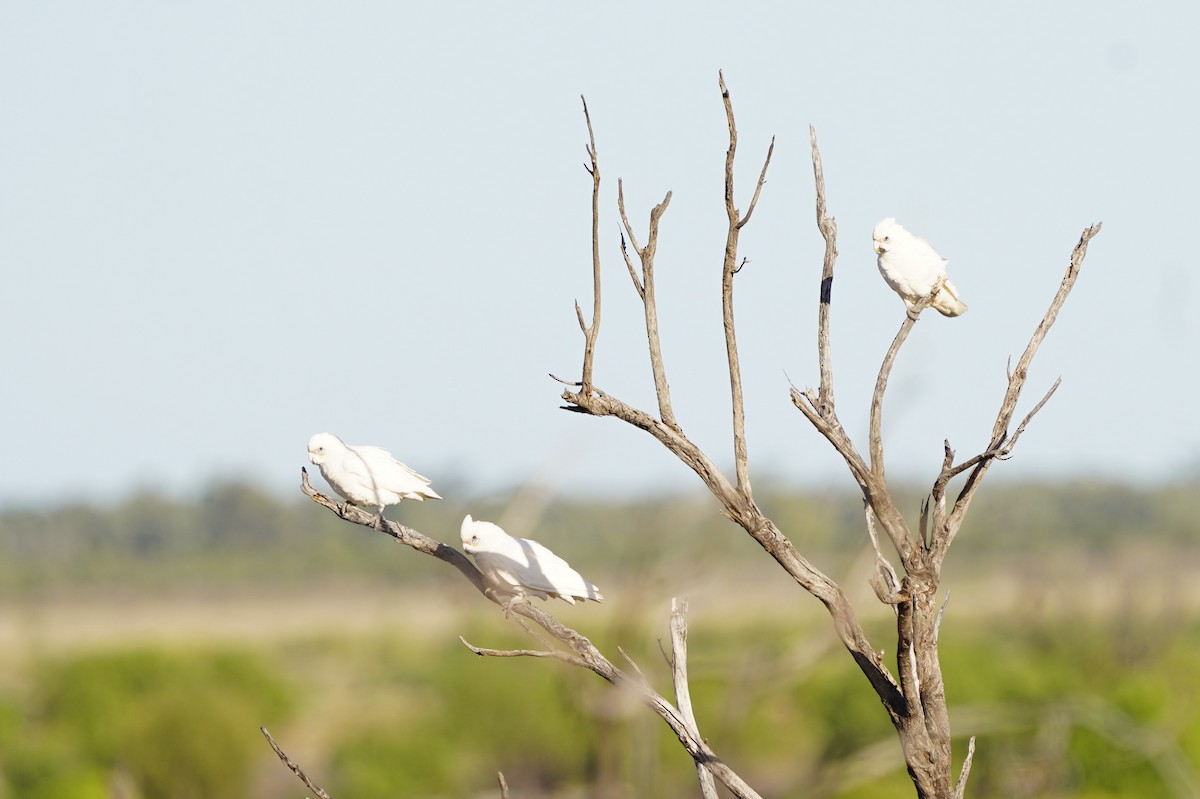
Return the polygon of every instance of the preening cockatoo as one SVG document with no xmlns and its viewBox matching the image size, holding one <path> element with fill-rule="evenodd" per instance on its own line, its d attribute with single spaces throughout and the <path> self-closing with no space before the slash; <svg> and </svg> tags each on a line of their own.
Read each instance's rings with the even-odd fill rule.
<svg viewBox="0 0 1200 799">
<path fill-rule="evenodd" d="M 373 446 L 348 446 L 338 437 L 328 433 L 320 433 L 309 439 L 308 450 L 311 462 L 318 466 L 322 475 L 336 493 L 352 504 L 378 508 L 377 527 L 385 506 L 405 500 L 442 499 L 430 486 L 429 480 L 393 458 L 387 450 Z"/>
<path fill-rule="evenodd" d="M 928 296 L 939 280 L 945 278 L 947 261 L 924 239 L 914 236 L 889 216 L 875 226 L 873 234 L 874 248 L 878 255 L 878 267 L 888 285 L 900 295 L 910 312 L 918 301 Z M 929 305 L 945 316 L 952 317 L 965 313 L 968 307 L 959 299 L 956 287 L 946 278 Z"/>
<path fill-rule="evenodd" d="M 530 595 L 545 599 L 554 596 L 574 605 L 576 599 L 601 601 L 603 597 L 596 586 L 585 579 L 564 560 L 536 541 L 511 536 L 498 526 L 490 522 L 473 520 L 468 514 L 461 524 L 461 538 L 465 551 L 473 556 L 486 581 L 499 592 L 516 597 Z"/>
</svg>

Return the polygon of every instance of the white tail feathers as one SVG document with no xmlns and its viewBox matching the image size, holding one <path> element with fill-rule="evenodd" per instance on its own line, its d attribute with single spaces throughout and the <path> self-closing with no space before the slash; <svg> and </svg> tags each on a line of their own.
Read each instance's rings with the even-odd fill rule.
<svg viewBox="0 0 1200 799">
<path fill-rule="evenodd" d="M 952 282 L 945 280 L 941 288 L 935 295 L 930 305 L 943 315 L 949 317 L 956 317 L 966 312 L 968 308 L 958 297 L 956 288 Z"/>
</svg>

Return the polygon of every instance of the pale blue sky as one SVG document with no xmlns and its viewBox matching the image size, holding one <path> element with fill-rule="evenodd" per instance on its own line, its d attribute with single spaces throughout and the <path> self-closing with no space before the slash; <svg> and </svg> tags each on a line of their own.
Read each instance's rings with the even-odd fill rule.
<svg viewBox="0 0 1200 799">
<path fill-rule="evenodd" d="M 590 305 L 589 200 L 579 94 L 587 95 L 601 151 L 606 297 L 596 383 L 646 409 L 654 403 L 639 310 L 616 247 L 615 178 L 624 177 L 628 208 L 643 236 L 649 207 L 674 190 L 662 227 L 658 272 L 665 356 L 680 422 L 720 463 L 729 463 L 728 402 L 717 292 L 724 233 L 721 181 L 726 134 L 716 72 L 724 69 L 741 131 L 738 204 L 745 209 L 771 134 L 778 142 L 767 186 L 740 250 L 752 263 L 739 275 L 736 294 L 755 478 L 849 486 L 844 467 L 788 401 L 785 373 L 802 386 L 815 383 L 815 301 L 822 248 L 814 223 L 807 125 L 816 125 L 841 242 L 834 310 L 835 364 L 843 422 L 863 442 L 870 385 L 904 310 L 876 271 L 869 231 L 889 214 L 939 247 L 971 312 L 960 319 L 923 318 L 899 360 L 885 417 L 891 475 L 930 479 L 945 436 L 963 453 L 982 447 L 1003 390 L 1006 357 L 1019 354 L 1053 293 L 1082 228 L 1103 220 L 1076 290 L 1036 362 L 1023 410 L 1060 374 L 1064 385 L 1022 440 L 1015 459 L 994 471 L 1011 479 L 1084 474 L 1155 480 L 1200 463 L 1200 415 L 1194 413 L 1200 302 L 1191 259 L 1200 209 L 1198 7 L 1193 4 L 1055 3 L 958 4 L 832 3 L 623 3 L 34 3 L 0 2 L 0 251 L 4 290 L 1 411 L 8 424 L 0 503 L 33 504 L 155 487 L 183 492 L 216 478 L 245 477 L 290 492 L 310 434 L 327 429 L 352 443 L 380 444 L 435 481 L 474 495 L 551 473 L 566 489 L 618 491 L 692 486 L 694 478 L 640 431 L 558 410 L 560 388 L 545 375 L 577 376 L 582 344 L 571 303 Z"/>
</svg>

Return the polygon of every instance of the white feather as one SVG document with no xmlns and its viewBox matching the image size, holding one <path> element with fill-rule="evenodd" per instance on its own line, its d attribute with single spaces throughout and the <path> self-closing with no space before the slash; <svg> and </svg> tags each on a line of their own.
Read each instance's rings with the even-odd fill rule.
<svg viewBox="0 0 1200 799">
<path fill-rule="evenodd" d="M 947 261 L 924 239 L 915 236 L 890 217 L 878 222 L 873 231 L 874 248 L 878 254 L 878 267 L 888 285 L 898 293 L 910 310 L 922 299 L 930 295 L 938 281 L 945 278 Z M 950 318 L 966 313 L 967 307 L 959 298 L 957 288 L 948 279 L 944 281 L 929 305 Z"/>
<path fill-rule="evenodd" d="M 500 527 L 490 522 L 473 520 L 468 514 L 461 524 L 461 538 L 465 551 L 473 556 L 476 563 L 490 585 L 503 593 L 514 595 L 531 595 L 544 599 L 556 597 L 575 605 L 575 599 L 601 601 L 603 597 L 596 586 L 585 579 L 564 560 L 536 541 L 510 536 Z"/>
<path fill-rule="evenodd" d="M 319 433 L 309 440 L 308 449 L 311 462 L 318 466 L 323 477 L 340 496 L 354 504 L 379 508 L 398 503 L 404 499 L 422 500 L 442 498 L 430 487 L 429 480 L 395 459 L 389 452 L 379 447 L 346 445 L 340 438 L 328 433 Z"/>
</svg>

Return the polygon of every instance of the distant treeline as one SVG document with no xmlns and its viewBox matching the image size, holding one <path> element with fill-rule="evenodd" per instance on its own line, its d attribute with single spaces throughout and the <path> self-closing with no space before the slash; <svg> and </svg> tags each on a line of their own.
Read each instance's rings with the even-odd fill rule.
<svg viewBox="0 0 1200 799">
<path fill-rule="evenodd" d="M 443 570 L 374 531 L 345 523 L 303 498 L 286 502 L 250 484 L 219 484 L 192 501 L 145 493 L 115 505 L 75 504 L 44 510 L 0 511 L 0 594 L 9 596 L 94 589 L 144 591 L 205 589 L 210 586 L 264 588 L 345 581 L 390 583 L 443 577 Z M 701 567 L 737 565 L 762 556 L 757 546 L 719 514 L 716 502 L 701 493 L 619 500 L 549 499 L 525 492 L 515 504 L 485 503 L 467 508 L 450 502 L 404 503 L 387 514 L 435 538 L 457 544 L 459 523 L 465 512 L 506 525 L 512 533 L 538 539 L 569 552 L 571 560 L 598 574 L 629 569 L 629 565 L 691 558 Z M 1109 483 L 993 484 L 981 490 L 954 551 L 963 564 L 983 554 L 1044 552 L 1064 547 L 1103 551 L 1130 545 L 1185 549 L 1200 548 L 1200 480 L 1153 487 L 1139 487 Z M 849 492 L 760 490 L 757 500 L 802 551 L 813 556 L 837 556 L 860 549 L 865 539 L 861 500 Z M 914 524 L 921 496 L 913 491 L 901 503 Z"/>
</svg>

